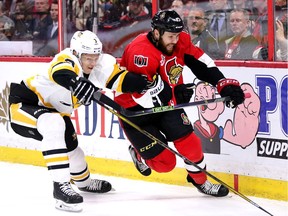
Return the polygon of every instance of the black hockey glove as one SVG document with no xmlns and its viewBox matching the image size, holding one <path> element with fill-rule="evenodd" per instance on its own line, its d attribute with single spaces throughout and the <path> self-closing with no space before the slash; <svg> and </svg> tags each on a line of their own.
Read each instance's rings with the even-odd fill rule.
<svg viewBox="0 0 288 216">
<path fill-rule="evenodd" d="M 217 86 L 217 90 L 219 94 L 223 97 L 229 96 L 231 100 L 227 101 L 226 102 L 226 106 L 229 107 L 234 108 L 238 105 L 244 102 L 244 93 L 240 86 L 239 82 L 237 80 L 233 79 L 222 79 L 218 82 Z"/>
<path fill-rule="evenodd" d="M 154 106 L 164 106 L 169 104 L 167 103 L 171 100 L 172 96 L 172 90 L 169 84 L 162 80 L 160 75 L 154 75 L 153 80 L 153 81 L 148 82 L 147 88 L 148 88 L 150 95 L 152 98 L 152 99 Z"/>
<path fill-rule="evenodd" d="M 186 103 L 188 103 L 190 100 L 194 92 L 193 87 L 194 89 L 195 84 L 194 83 L 190 83 L 188 84 L 183 84 L 177 85 L 174 89 L 174 93 L 176 100 L 177 104 Z"/>
<path fill-rule="evenodd" d="M 86 106 L 90 105 L 93 95 L 93 93 L 99 90 L 92 82 L 87 79 L 83 77 L 75 77 L 77 78 L 72 78 L 70 82 L 70 85 L 72 89 L 72 94 L 78 99 L 78 103 L 80 103 Z"/>
</svg>

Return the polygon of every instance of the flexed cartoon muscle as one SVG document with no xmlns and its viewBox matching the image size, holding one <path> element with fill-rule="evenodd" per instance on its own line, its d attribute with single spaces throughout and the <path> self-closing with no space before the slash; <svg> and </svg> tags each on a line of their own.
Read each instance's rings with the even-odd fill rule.
<svg viewBox="0 0 288 216">
<path fill-rule="evenodd" d="M 241 87 L 246 95 L 249 95 L 249 97 L 246 97 L 244 102 L 236 107 L 234 115 L 233 121 L 229 120 L 225 123 L 224 130 L 224 134 L 223 139 L 233 144 L 241 146 L 243 148 L 245 148 L 251 144 L 254 140 L 258 130 L 259 122 L 260 100 L 258 96 L 253 89 L 250 84 L 242 84 Z"/>
</svg>

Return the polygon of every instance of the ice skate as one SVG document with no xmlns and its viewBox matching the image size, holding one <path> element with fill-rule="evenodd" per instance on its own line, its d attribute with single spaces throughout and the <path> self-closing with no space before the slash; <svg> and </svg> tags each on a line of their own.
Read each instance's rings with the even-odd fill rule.
<svg viewBox="0 0 288 216">
<path fill-rule="evenodd" d="M 95 179 L 91 179 L 90 184 L 87 186 L 82 188 L 78 187 L 78 188 L 80 191 L 96 193 L 105 193 L 111 191 L 112 187 L 110 183 L 106 181 L 102 180 Z"/>
<path fill-rule="evenodd" d="M 149 176 L 151 173 L 151 169 L 143 162 L 141 158 L 132 146 L 131 144 L 128 149 L 129 149 L 129 152 L 132 158 L 132 160 L 136 168 L 141 174 L 145 176 Z"/>
<path fill-rule="evenodd" d="M 188 174 L 187 179 L 187 181 L 192 183 L 198 190 L 200 192 L 204 194 L 213 196 L 218 197 L 223 197 L 228 195 L 229 191 L 226 187 L 220 184 L 214 184 L 210 182 L 207 179 L 202 185 L 195 183 L 195 182 Z"/>
<path fill-rule="evenodd" d="M 53 195 L 56 200 L 56 204 L 55 206 L 57 209 L 65 211 L 78 212 L 82 211 L 82 208 L 81 203 L 83 203 L 83 197 L 73 190 L 70 183 L 68 182 L 61 183 L 57 182 L 54 182 L 54 188 Z"/>
</svg>

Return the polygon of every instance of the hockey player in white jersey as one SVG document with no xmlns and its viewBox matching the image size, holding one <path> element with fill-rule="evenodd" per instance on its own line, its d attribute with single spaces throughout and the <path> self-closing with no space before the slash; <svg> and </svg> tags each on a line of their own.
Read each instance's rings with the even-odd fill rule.
<svg viewBox="0 0 288 216">
<path fill-rule="evenodd" d="M 84 153 L 78 145 L 77 136 L 70 118 L 71 113 L 81 105 L 88 106 L 91 102 L 93 93 L 99 89 L 93 85 L 97 83 L 96 74 L 91 74 L 91 72 L 96 73 L 98 68 L 100 70 L 120 70 L 120 68 L 114 67 L 116 64 L 116 59 L 110 55 L 102 54 L 102 44 L 96 35 L 89 31 L 78 31 L 73 36 L 71 40 L 70 47 L 65 49 L 55 56 L 49 65 L 49 69 L 42 74 L 27 78 L 19 84 L 11 83 L 9 99 L 10 107 L 11 126 L 15 132 L 22 136 L 32 138 L 41 141 L 41 150 L 45 160 L 48 170 L 52 177 L 54 190 L 53 195 L 56 200 L 56 208 L 68 211 L 81 211 L 82 207 L 83 197 L 73 189 L 71 182 L 77 186 L 80 191 L 96 193 L 105 193 L 110 191 L 112 187 L 110 183 L 103 180 L 91 179 L 89 170 L 84 157 Z M 109 78 L 101 75 L 98 79 L 102 81 Z M 107 68 L 103 68 L 106 62 Z"/>
</svg>

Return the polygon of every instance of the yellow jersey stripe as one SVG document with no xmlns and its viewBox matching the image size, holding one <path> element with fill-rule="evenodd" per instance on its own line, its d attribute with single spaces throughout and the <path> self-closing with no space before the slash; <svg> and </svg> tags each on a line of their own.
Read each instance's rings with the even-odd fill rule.
<svg viewBox="0 0 288 216">
<path fill-rule="evenodd" d="M 35 118 L 27 113 L 21 110 L 22 103 L 17 103 L 19 104 L 11 104 L 11 122 L 16 123 L 16 122 L 21 124 L 19 125 L 30 126 L 36 129 L 36 118 Z"/>
</svg>

